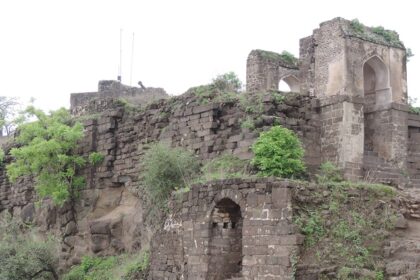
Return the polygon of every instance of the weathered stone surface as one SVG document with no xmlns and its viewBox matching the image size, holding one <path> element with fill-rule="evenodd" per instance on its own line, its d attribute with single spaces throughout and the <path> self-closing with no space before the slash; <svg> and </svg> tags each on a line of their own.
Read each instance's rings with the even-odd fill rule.
<svg viewBox="0 0 420 280">
<path fill-rule="evenodd" d="M 175 198 L 172 203 L 174 206 L 162 232 L 153 237 L 150 279 L 163 279 L 167 277 L 175 279 L 225 279 L 231 277 L 238 277 L 238 279 L 272 279 L 272 274 L 281 279 L 288 279 L 292 272 L 290 258 L 302 242 L 302 237 L 293 230 L 291 215 L 286 215 L 291 204 L 289 189 L 294 187 L 293 183 L 286 181 L 282 183 L 273 179 L 230 180 L 221 180 L 193 186 L 188 199 L 181 202 Z M 275 196 L 280 202 L 272 203 Z M 206 200 L 208 207 L 201 207 Z M 197 195 L 201 200 L 196 200 Z"/>
<path fill-rule="evenodd" d="M 91 115 L 91 119 L 84 121 L 85 136 L 76 152 L 85 155 L 93 151 L 101 152 L 106 159 L 96 167 L 89 166 L 79 172 L 87 178 L 87 185 L 77 201 L 56 208 L 50 200 L 44 200 L 39 208 L 34 208 L 35 196 L 32 178 L 21 178 L 13 185 L 7 180 L 4 168 L 0 172 L 0 211 L 7 211 L 27 221 L 33 221 L 42 232 L 51 231 L 63 238 L 61 265 L 66 266 L 80 262 L 81 257 L 92 252 L 104 255 L 126 252 L 148 246 L 152 238 L 156 225 L 145 224 L 146 207 L 140 175 L 144 167 L 142 160 L 148 144 L 159 141 L 190 150 L 201 160 L 205 161 L 226 153 L 246 159 L 253 157 L 250 148 L 260 133 L 277 123 L 295 131 L 305 147 L 305 160 L 309 173 L 313 174 L 322 162 L 331 161 L 339 166 L 347 178 L 389 183 L 402 187 L 408 184 L 420 188 L 420 116 L 408 113 L 407 102 L 405 51 L 401 45 L 389 44 L 382 40 L 374 42 L 351 33 L 349 21 L 338 18 L 321 24 L 312 35 L 301 40 L 299 63 L 290 63 L 277 54 L 258 50 L 250 53 L 247 63 L 247 89 L 255 94 L 251 103 L 262 111 L 254 123 L 256 131 L 243 127 L 243 122 L 251 117 L 240 105 L 228 100 L 203 100 L 191 93 L 169 99 L 162 89 L 128 87 L 116 81 L 101 81 L 96 92 L 71 95 L 71 111 L 75 116 Z M 298 247 L 302 241 L 291 224 L 289 182 L 246 180 L 232 180 L 207 185 L 202 189 L 196 188 L 184 195 L 180 211 L 168 219 L 161 233 L 153 237 L 153 276 L 157 279 L 188 275 L 189 279 L 220 278 L 220 272 L 242 279 L 277 279 L 287 279 L 290 271 L 289 246 Z M 397 227 L 407 233 L 413 227 L 412 221 L 420 219 L 420 199 L 400 199 L 402 217 L 397 220 Z M 417 248 L 417 237 L 409 242 L 394 242 L 386 250 L 391 258 L 411 259 L 408 270 L 415 271 L 418 263 L 411 248 Z M 229 219 L 231 211 L 211 212 L 223 198 L 229 198 L 241 208 L 241 222 Z M 334 279 L 335 268 L 307 268 L 301 279 L 316 279 L 320 273 Z M 280 79 L 288 83 L 292 91 L 301 94 L 261 94 L 268 90 L 277 90 Z M 404 265 L 391 261 L 386 268 L 391 274 L 408 273 Z M 133 104 L 152 103 L 136 113 L 123 99 Z M 239 254 L 243 254 L 241 271 L 237 272 Z M 396 254 L 397 250 L 409 252 L 407 256 Z M 235 228 L 238 234 L 229 235 Z M 229 248 L 226 255 L 222 248 Z M 7 163 L 13 159 L 6 157 Z"/>
</svg>

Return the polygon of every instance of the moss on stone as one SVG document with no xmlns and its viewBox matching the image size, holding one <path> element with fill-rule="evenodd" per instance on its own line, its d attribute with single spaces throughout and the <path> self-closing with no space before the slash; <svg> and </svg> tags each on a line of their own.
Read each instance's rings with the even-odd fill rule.
<svg viewBox="0 0 420 280">
<path fill-rule="evenodd" d="M 349 22 L 349 27 L 347 31 L 348 35 L 362 39 L 368 41 L 379 44 L 405 49 L 403 42 L 399 38 L 399 34 L 395 31 L 386 29 L 381 26 L 373 27 L 369 27 L 361 23 L 360 23 L 358 19 L 354 19 Z"/>
<path fill-rule="evenodd" d="M 281 54 L 274 52 L 262 50 L 259 49 L 255 51 L 263 58 L 268 60 L 279 61 L 284 64 L 291 67 L 297 67 L 298 59 L 291 53 L 287 51 L 283 51 Z"/>
</svg>

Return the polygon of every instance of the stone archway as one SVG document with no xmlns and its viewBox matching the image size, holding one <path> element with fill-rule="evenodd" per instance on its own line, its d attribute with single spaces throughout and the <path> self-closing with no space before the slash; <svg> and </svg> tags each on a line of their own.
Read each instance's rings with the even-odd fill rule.
<svg viewBox="0 0 420 280">
<path fill-rule="evenodd" d="M 280 91 L 287 92 L 300 92 L 300 83 L 298 79 L 294 76 L 292 75 L 288 75 L 290 76 L 286 76 L 280 79 L 278 88 L 279 88 Z"/>
<path fill-rule="evenodd" d="M 386 132 L 381 126 L 382 112 L 377 110 L 385 107 L 392 102 L 392 95 L 389 80 L 389 72 L 387 67 L 381 59 L 377 56 L 373 56 L 365 62 L 363 66 L 364 94 L 365 99 L 364 110 L 364 155 L 379 156 L 383 158 L 388 158 L 390 152 L 384 142 L 385 135 L 382 134 Z"/>
<path fill-rule="evenodd" d="M 227 279 L 240 273 L 242 266 L 242 234 L 243 220 L 240 206 L 230 199 L 228 198 L 223 198 L 217 202 L 212 211 L 210 219 L 209 253 L 208 276 L 206 279 L 217 280 Z"/>
</svg>

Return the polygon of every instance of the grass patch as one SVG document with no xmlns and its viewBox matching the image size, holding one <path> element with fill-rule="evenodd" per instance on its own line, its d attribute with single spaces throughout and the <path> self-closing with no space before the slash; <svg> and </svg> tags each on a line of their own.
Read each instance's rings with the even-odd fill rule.
<svg viewBox="0 0 420 280">
<path fill-rule="evenodd" d="M 198 182 L 203 182 L 220 179 L 239 178 L 250 177 L 249 160 L 243 160 L 233 155 L 225 154 L 206 163 L 201 170 L 202 174 Z"/>
<path fill-rule="evenodd" d="M 323 174 L 318 176 L 318 185 L 315 190 L 306 187 L 294 190 L 294 198 L 296 202 L 294 221 L 301 233 L 305 235 L 304 250 L 301 255 L 309 257 L 309 262 L 323 266 L 334 265 L 338 267 L 337 273 L 338 279 L 383 279 L 384 260 L 382 249 L 389 233 L 393 230 L 398 211 L 396 206 L 391 203 L 397 192 L 392 187 L 380 184 L 356 183 L 342 181 L 341 177 L 337 177 L 336 169 L 332 165 L 327 164 Z"/>
<path fill-rule="evenodd" d="M 148 252 L 144 251 L 137 254 L 129 255 L 126 254 L 118 256 L 100 257 L 96 257 L 86 256 L 82 258 L 81 264 L 73 267 L 71 269 L 63 278 L 63 280 L 124 280 L 147 279 L 147 275 L 149 267 L 150 257 Z"/>
</svg>

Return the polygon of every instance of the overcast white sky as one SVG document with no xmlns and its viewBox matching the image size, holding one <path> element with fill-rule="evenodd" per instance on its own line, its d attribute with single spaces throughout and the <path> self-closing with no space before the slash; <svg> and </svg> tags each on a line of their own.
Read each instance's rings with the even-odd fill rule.
<svg viewBox="0 0 420 280">
<path fill-rule="evenodd" d="M 318 27 L 319 23 L 339 16 L 349 19 L 357 18 L 363 23 L 370 26 L 381 25 L 388 29 L 396 30 L 407 47 L 411 48 L 415 55 L 408 64 L 408 85 L 409 95 L 420 98 L 420 38 L 419 33 L 420 17 L 414 1 L 358 1 L 266 0 L 208 0 L 129 1 L 55 0 L 10 0 L 0 0 L 0 96 L 20 96 L 24 102 L 31 97 L 36 98 L 36 105 L 45 110 L 56 109 L 62 106 L 69 107 L 70 93 L 96 91 L 98 80 L 116 79 L 118 73 L 120 28 L 123 28 L 123 62 L 122 69 L 123 83 L 130 84 L 131 37 L 135 33 L 133 85 L 140 79 L 146 86 L 163 87 L 169 94 L 180 94 L 192 86 L 208 83 L 215 75 L 234 70 L 245 83 L 246 58 L 250 51 L 257 48 L 279 52 L 287 50 L 298 56 L 299 48 L 299 39 L 312 34 L 312 30 Z"/>
</svg>

